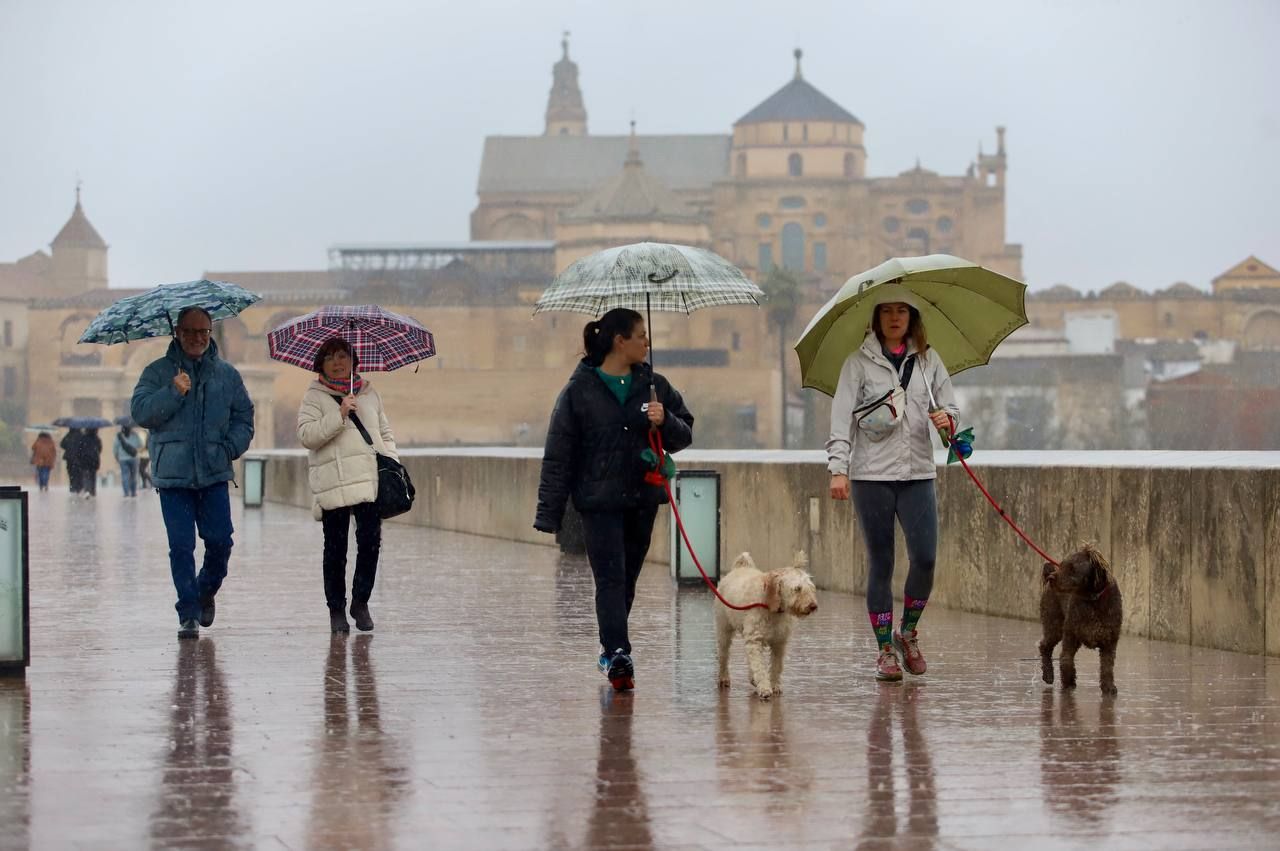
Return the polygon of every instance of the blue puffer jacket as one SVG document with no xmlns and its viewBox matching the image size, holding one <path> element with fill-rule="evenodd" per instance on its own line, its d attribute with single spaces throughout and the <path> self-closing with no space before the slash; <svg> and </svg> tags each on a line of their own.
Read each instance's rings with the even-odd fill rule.
<svg viewBox="0 0 1280 851">
<path fill-rule="evenodd" d="M 239 373 L 233 366 L 219 358 L 216 343 L 212 341 L 202 358 L 195 362 L 183 352 L 178 341 L 174 340 L 165 356 L 147 365 L 136 386 L 131 400 L 131 415 L 137 424 L 150 431 L 151 475 L 156 488 L 200 488 L 233 479 L 232 462 L 246 451 L 254 434 L 254 409 Z M 172 384 L 180 368 L 191 377 L 192 387 L 184 397 Z"/>
</svg>

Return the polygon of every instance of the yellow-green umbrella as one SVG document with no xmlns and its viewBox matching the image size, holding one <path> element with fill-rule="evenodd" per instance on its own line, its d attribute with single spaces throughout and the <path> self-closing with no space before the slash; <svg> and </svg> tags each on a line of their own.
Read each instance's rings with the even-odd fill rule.
<svg viewBox="0 0 1280 851">
<path fill-rule="evenodd" d="M 851 277 L 810 322 L 794 347 L 800 360 L 802 384 L 833 396 L 844 362 L 865 341 L 875 305 L 888 301 L 906 301 L 920 310 L 930 347 L 938 351 L 950 375 L 988 362 L 995 347 L 1017 328 L 1026 324 L 1025 284 L 952 255 L 939 254 L 917 257 L 893 258 L 866 272 Z"/>
</svg>

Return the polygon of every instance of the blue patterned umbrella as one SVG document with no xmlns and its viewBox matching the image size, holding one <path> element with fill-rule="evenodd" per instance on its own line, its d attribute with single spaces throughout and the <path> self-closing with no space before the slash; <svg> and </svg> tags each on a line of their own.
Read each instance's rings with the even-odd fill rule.
<svg viewBox="0 0 1280 851">
<path fill-rule="evenodd" d="M 234 284 L 218 281 L 201 280 L 181 283 L 159 285 L 140 294 L 120 299 L 105 309 L 94 318 L 77 342 L 109 344 L 172 335 L 180 312 L 187 307 L 200 307 L 208 311 L 214 320 L 224 319 L 238 314 L 262 298 Z"/>
</svg>

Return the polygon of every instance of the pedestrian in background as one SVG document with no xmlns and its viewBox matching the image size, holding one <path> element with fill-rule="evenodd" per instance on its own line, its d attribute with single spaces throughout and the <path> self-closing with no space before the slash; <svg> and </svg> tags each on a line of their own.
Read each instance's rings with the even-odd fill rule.
<svg viewBox="0 0 1280 851">
<path fill-rule="evenodd" d="M 148 432 L 153 445 L 152 479 L 158 491 L 168 539 L 171 573 L 177 595 L 176 609 L 180 623 L 178 638 L 198 638 L 200 626 L 211 627 L 216 613 L 215 598 L 226 576 L 233 543 L 233 529 L 227 482 L 233 478 L 233 461 L 246 451 L 254 434 L 254 408 L 237 369 L 219 357 L 217 344 L 212 340 L 212 316 L 201 307 L 186 307 L 179 313 L 174 338 L 165 355 L 146 366 L 133 392 L 130 417 Z M 205 546 L 202 569 L 196 574 L 194 557 L 197 531 Z"/>
<path fill-rule="evenodd" d="M 694 419 L 677 390 L 646 363 L 649 347 L 645 319 L 634 310 L 615 308 L 584 327 L 584 355 L 556 401 L 546 438 L 534 529 L 552 534 L 559 530 L 569 497 L 581 516 L 587 553 L 595 581 L 595 606 L 602 651 L 597 665 L 617 691 L 634 688 L 634 664 L 627 626 L 637 583 L 649 546 L 658 506 L 668 501 L 665 487 L 645 480 L 647 474 L 658 472 L 646 457 L 650 428 L 658 429 L 665 451 L 676 452 L 691 444 Z"/>
<path fill-rule="evenodd" d="M 303 396 L 297 419 L 298 440 L 308 449 L 308 479 L 314 497 L 313 514 L 323 527 L 323 583 L 332 634 L 350 632 L 346 616 L 346 569 L 349 532 L 354 517 L 357 552 L 352 584 L 350 613 L 360 631 L 371 631 L 374 627 L 368 604 L 374 585 L 380 552 L 381 518 L 376 503 L 378 487 L 377 454 L 385 454 L 399 461 L 394 437 L 377 390 L 357 373 L 358 357 L 348 341 L 336 336 L 322 343 L 312 366 L 317 376 Z"/>
<path fill-rule="evenodd" d="M 138 456 L 143 444 L 141 437 L 129 425 L 123 425 L 120 429 L 113 444 L 114 455 L 120 467 L 123 493 L 124 497 L 137 497 L 137 483 L 139 464 Z"/>
<path fill-rule="evenodd" d="M 52 468 L 56 465 L 57 447 L 50 433 L 41 431 L 31 446 L 31 464 L 35 467 L 36 481 L 37 486 L 40 491 L 47 491 Z"/>
</svg>

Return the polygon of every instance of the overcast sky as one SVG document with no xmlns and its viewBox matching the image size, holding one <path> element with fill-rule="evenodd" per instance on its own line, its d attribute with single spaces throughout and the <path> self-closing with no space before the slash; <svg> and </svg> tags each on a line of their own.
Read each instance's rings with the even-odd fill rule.
<svg viewBox="0 0 1280 851">
<path fill-rule="evenodd" d="M 984 2 L 652 0 L 645 2 L 486 2 L 262 0 L 199 3 L 182 0 L 0 0 L 0 263 L 46 247 L 71 212 L 78 175 L 88 216 L 110 245 L 110 283 L 119 288 L 190 279 L 207 270 L 318 269 L 327 265 L 327 246 L 341 242 L 466 240 L 485 135 L 539 134 L 562 31 L 569 30 L 593 134 L 621 134 L 634 115 L 641 133 L 720 133 L 792 77 L 794 47 L 804 48 L 804 76 L 865 123 L 870 176 L 892 175 L 920 163 L 944 174 L 961 174 L 981 144 L 991 152 L 998 123 L 1008 126 L 1008 240 L 1023 244 L 1025 277 L 1034 289 L 1060 282 L 1091 290 L 1122 279 L 1149 290 L 1185 280 L 1199 287 L 1250 253 L 1280 267 L 1280 3 L 1273 0 L 1055 0 Z"/>
</svg>

